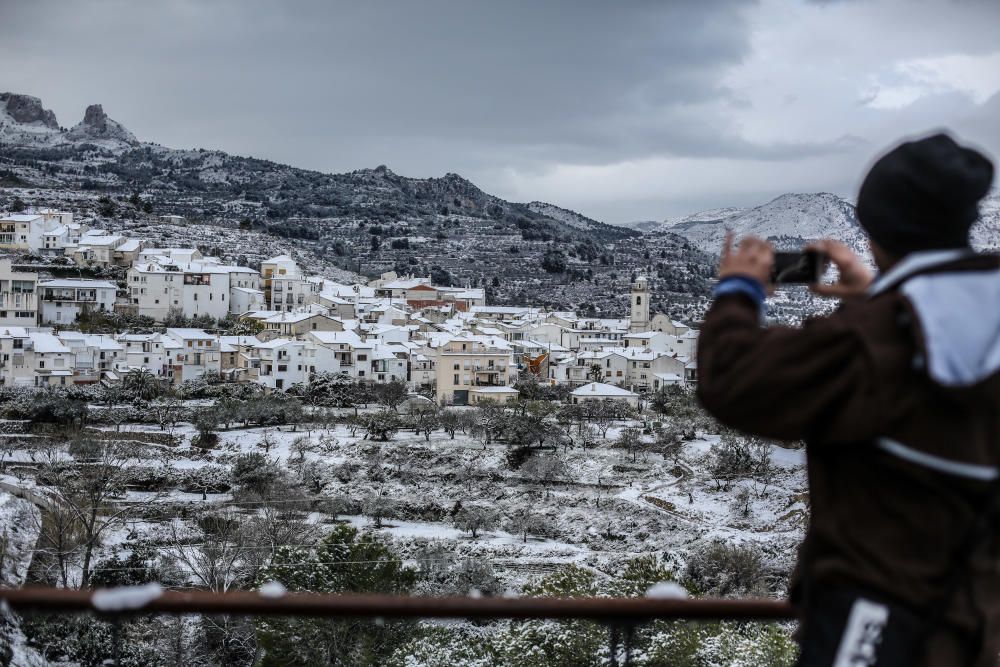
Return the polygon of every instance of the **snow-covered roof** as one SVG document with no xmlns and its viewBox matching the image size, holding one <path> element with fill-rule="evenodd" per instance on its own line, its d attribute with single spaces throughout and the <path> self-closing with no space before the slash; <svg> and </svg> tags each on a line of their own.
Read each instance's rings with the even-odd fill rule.
<svg viewBox="0 0 1000 667">
<path fill-rule="evenodd" d="M 287 323 L 295 323 L 307 320 L 321 314 L 310 312 L 281 312 L 262 320 L 266 323 L 274 324 Z"/>
<path fill-rule="evenodd" d="M 68 228 L 64 225 L 57 225 L 51 229 L 43 232 L 43 236 L 60 236 L 68 232 Z"/>
<path fill-rule="evenodd" d="M 115 249 L 124 252 L 131 252 L 139 250 L 142 241 L 139 239 L 129 238 Z"/>
<path fill-rule="evenodd" d="M 470 393 L 503 394 L 515 394 L 519 393 L 518 390 L 512 387 L 498 386 L 482 386 L 478 387 L 474 387 L 470 389 Z"/>
<path fill-rule="evenodd" d="M 258 349 L 273 349 L 283 347 L 295 342 L 289 339 L 277 338 L 270 341 L 264 342 L 258 342 L 252 346 Z"/>
<path fill-rule="evenodd" d="M 7 337 L 20 338 L 27 337 L 27 331 L 24 327 L 10 326 L 3 326 L 0 330 L 0 337 Z"/>
<path fill-rule="evenodd" d="M 81 279 L 54 279 L 50 280 L 43 280 L 38 282 L 38 287 L 61 288 L 70 288 L 89 289 L 104 288 L 117 289 L 116 285 L 108 281 Z"/>
<path fill-rule="evenodd" d="M 192 328 L 167 328 L 166 330 L 167 334 L 177 338 L 188 339 L 195 339 L 214 338 L 214 336 L 202 329 Z"/>
<path fill-rule="evenodd" d="M 409 278 L 407 279 L 398 279 L 385 284 L 381 289 L 411 289 L 420 286 L 431 286 L 431 282 L 429 278 Z"/>
<path fill-rule="evenodd" d="M 308 333 L 319 342 L 325 345 L 340 344 L 347 344 L 356 345 L 362 342 L 360 337 L 355 331 L 343 331 L 339 332 L 329 331 L 312 331 Z"/>
<path fill-rule="evenodd" d="M 596 382 L 592 382 L 575 389 L 571 394 L 578 397 L 593 397 L 598 396 L 624 398 L 635 397 L 639 395 L 623 388 L 608 384 Z"/>
<path fill-rule="evenodd" d="M 47 333 L 32 333 L 28 335 L 34 344 L 34 349 L 36 353 L 67 353 L 72 351 L 66 346 L 54 335 Z"/>
<path fill-rule="evenodd" d="M 239 347 L 252 347 L 258 345 L 261 341 L 253 336 L 220 336 L 220 351 L 225 352 L 236 352 Z"/>
<path fill-rule="evenodd" d="M 8 214 L 0 217 L 0 220 L 15 222 L 30 222 L 41 218 L 41 215 L 33 214 Z"/>
<path fill-rule="evenodd" d="M 243 314 L 242 317 L 248 319 L 261 320 L 265 320 L 281 313 L 283 311 L 267 310 L 254 310 Z"/>
</svg>

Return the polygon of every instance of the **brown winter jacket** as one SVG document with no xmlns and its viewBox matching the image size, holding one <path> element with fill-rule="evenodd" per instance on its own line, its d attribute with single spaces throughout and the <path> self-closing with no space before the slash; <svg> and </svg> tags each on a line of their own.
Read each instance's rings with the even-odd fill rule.
<svg viewBox="0 0 1000 667">
<path fill-rule="evenodd" d="M 941 598 L 949 569 L 972 567 L 968 582 L 949 604 L 943 624 L 929 642 L 927 665 L 995 665 L 1000 643 L 1000 530 L 974 555 L 956 553 L 1000 471 L 1000 256 L 949 252 L 910 255 L 874 283 L 868 298 L 845 304 L 833 314 L 811 320 L 801 328 L 761 327 L 755 301 L 740 292 L 718 297 L 701 328 L 698 353 L 698 394 L 704 406 L 724 424 L 764 437 L 806 441 L 811 518 L 791 587 L 793 602 L 799 603 L 805 587 L 846 587 L 872 590 L 921 611 Z"/>
</svg>

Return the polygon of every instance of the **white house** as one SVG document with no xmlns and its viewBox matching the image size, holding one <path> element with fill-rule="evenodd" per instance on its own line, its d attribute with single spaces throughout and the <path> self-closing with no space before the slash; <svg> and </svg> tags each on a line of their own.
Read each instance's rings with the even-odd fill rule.
<svg viewBox="0 0 1000 667">
<path fill-rule="evenodd" d="M 17 213 L 0 215 L 0 250 L 19 251 L 36 251 L 41 248 L 44 220 L 43 216 L 36 214 Z"/>
<path fill-rule="evenodd" d="M 168 357 L 168 375 L 175 384 L 202 377 L 207 373 L 221 374 L 221 355 L 218 337 L 203 330 L 191 328 L 167 328 L 165 334 L 164 347 Z"/>
<path fill-rule="evenodd" d="M 35 332 L 28 334 L 31 345 L 31 359 L 30 364 L 33 371 L 33 385 L 37 387 L 51 386 L 72 384 L 75 355 L 71 349 L 51 333 Z"/>
<path fill-rule="evenodd" d="M 248 267 L 228 266 L 209 261 L 196 261 L 188 263 L 173 263 L 170 259 L 162 262 L 137 262 L 127 273 L 127 286 L 130 309 L 138 315 L 147 316 L 161 322 L 165 320 L 171 311 L 179 312 L 188 318 L 206 315 L 220 320 L 247 304 L 244 300 L 233 309 L 231 294 L 233 288 L 257 290 L 259 275 Z"/>
<path fill-rule="evenodd" d="M 296 384 L 307 384 L 314 373 L 338 373 L 340 369 L 339 364 L 331 350 L 314 342 L 284 339 L 275 339 L 264 343 L 259 343 L 253 347 L 253 353 L 259 358 L 259 370 L 255 381 L 271 389 L 278 390 L 285 390 Z"/>
<path fill-rule="evenodd" d="M 126 365 L 131 369 L 144 368 L 158 377 L 164 378 L 169 377 L 168 373 L 169 369 L 166 347 L 163 335 L 158 333 L 150 334 L 126 334 L 118 336 L 118 341 L 123 346 L 126 359 Z"/>
<path fill-rule="evenodd" d="M 114 283 L 98 280 L 78 280 L 56 279 L 39 281 L 37 286 L 40 305 L 41 323 L 46 324 L 68 324 L 74 322 L 82 312 L 91 311 L 113 312 L 115 306 L 117 287 Z"/>
<path fill-rule="evenodd" d="M 117 248 L 129 240 L 126 236 L 106 232 L 102 230 L 90 230 L 82 235 L 76 243 L 67 243 L 65 247 L 65 254 L 73 259 L 76 264 L 83 266 L 93 266 L 106 267 L 115 264 L 115 252 Z"/>
<path fill-rule="evenodd" d="M 119 376 L 128 369 L 124 346 L 112 337 L 105 335 L 85 334 L 75 331 L 63 331 L 57 337 L 74 354 L 73 370 L 73 384 L 93 384 L 107 377 Z"/>
<path fill-rule="evenodd" d="M 36 291 L 38 279 L 38 274 L 34 272 L 15 272 L 12 268 L 11 259 L 3 258 L 0 262 L 0 326 L 36 326 L 38 316 L 38 300 Z"/>
<path fill-rule="evenodd" d="M 575 389 L 570 395 L 573 404 L 578 404 L 590 401 L 599 401 L 610 400 L 623 401 L 633 407 L 638 407 L 639 399 L 639 395 L 626 389 L 612 385 L 596 382 L 592 382 Z"/>
<path fill-rule="evenodd" d="M 13 326 L 0 326 L 0 384 L 8 386 L 34 386 L 33 357 L 33 342 L 30 338 L 25 328 Z"/>
</svg>

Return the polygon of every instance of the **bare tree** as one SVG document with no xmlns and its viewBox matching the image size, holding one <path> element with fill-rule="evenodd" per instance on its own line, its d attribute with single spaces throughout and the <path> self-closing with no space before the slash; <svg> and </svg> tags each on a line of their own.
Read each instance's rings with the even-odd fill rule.
<svg viewBox="0 0 1000 667">
<path fill-rule="evenodd" d="M 0 474 L 5 473 L 6 471 L 6 463 L 7 457 L 12 456 L 14 452 L 22 446 L 22 441 L 18 438 L 0 436 Z"/>
<path fill-rule="evenodd" d="M 771 442 L 758 438 L 752 438 L 750 446 L 751 456 L 753 460 L 754 489 L 758 498 L 763 497 L 766 493 L 769 486 L 774 483 L 778 473 L 778 469 L 773 462 Z"/>
<path fill-rule="evenodd" d="M 166 429 L 167 425 L 173 428 L 180 419 L 182 413 L 182 409 L 179 401 L 172 395 L 167 395 L 149 403 L 148 408 L 155 421 L 159 426 L 161 431 Z"/>
<path fill-rule="evenodd" d="M 374 385 L 373 390 L 376 401 L 381 405 L 394 412 L 397 411 L 399 405 L 405 401 L 408 395 L 405 382 L 395 377 L 392 381 Z"/>
<path fill-rule="evenodd" d="M 470 489 L 476 481 L 484 477 L 485 473 L 482 467 L 480 457 L 473 453 L 473 455 L 467 458 L 463 458 L 460 463 L 456 476 L 458 481 L 463 484 L 467 492 L 472 490 Z"/>
<path fill-rule="evenodd" d="M 384 487 L 380 486 L 364 500 L 362 504 L 362 512 L 373 520 L 376 528 L 381 528 L 383 520 L 386 516 L 389 510 L 391 503 L 385 492 Z"/>
<path fill-rule="evenodd" d="M 664 457 L 670 459 L 676 465 L 680 464 L 680 460 L 684 447 L 683 432 L 678 428 L 672 425 L 666 425 L 657 430 L 656 435 L 656 445 Z"/>
<path fill-rule="evenodd" d="M 545 486 L 546 494 L 546 500 L 549 496 L 549 485 L 555 480 L 566 476 L 568 469 L 564 461 L 553 455 L 537 455 L 528 459 L 521 468 L 522 472 L 531 478 Z"/>
<path fill-rule="evenodd" d="M 125 483 L 135 459 L 128 447 L 118 442 L 98 442 L 94 449 L 95 453 L 92 459 L 72 466 L 56 464 L 49 467 L 46 477 L 53 480 L 52 494 L 54 501 L 63 507 L 78 522 L 81 547 L 81 589 L 89 585 L 93 554 L 103 535 L 111 530 L 124 524 L 136 509 L 130 504 L 116 504 L 115 500 L 125 493 Z"/>
<path fill-rule="evenodd" d="M 734 508 L 744 517 L 750 517 L 750 506 L 752 499 L 752 495 L 747 487 L 741 486 L 737 491 L 733 503 Z"/>
<path fill-rule="evenodd" d="M 633 462 L 636 462 L 638 452 L 644 444 L 640 428 L 633 427 L 629 427 L 621 430 L 615 445 L 631 453 Z"/>
<path fill-rule="evenodd" d="M 456 409 L 445 409 L 440 412 L 439 417 L 440 426 L 449 434 L 450 439 L 454 439 L 457 431 L 463 428 L 464 416 L 462 412 Z"/>
<path fill-rule="evenodd" d="M 416 411 L 411 416 L 412 422 L 414 426 L 416 434 L 424 433 L 425 441 L 429 442 L 432 432 L 441 426 L 441 417 L 437 406 L 432 404 L 426 407 L 422 407 Z"/>
<path fill-rule="evenodd" d="M 70 568 L 78 562 L 81 548 L 84 541 L 82 526 L 76 511 L 59 503 L 54 502 L 41 512 L 34 515 L 38 530 L 38 538 L 35 549 L 36 555 L 32 567 L 40 569 L 49 577 L 59 582 L 63 588 L 70 588 Z M 54 568 L 54 576 L 50 572 Z"/>
<path fill-rule="evenodd" d="M 271 429 L 266 429 L 261 436 L 257 446 L 264 449 L 265 454 L 269 453 L 271 448 L 276 444 L 276 439 Z"/>
<path fill-rule="evenodd" d="M 299 436 L 290 444 L 290 452 L 296 456 L 300 465 L 305 462 L 306 455 L 312 448 L 313 444 L 310 438 L 303 436 Z"/>
<path fill-rule="evenodd" d="M 529 534 L 538 535 L 545 533 L 545 523 L 542 517 L 533 511 L 532 506 L 524 506 L 516 509 L 509 515 L 507 525 L 509 531 L 522 536 L 522 542 L 526 543 Z"/>
</svg>

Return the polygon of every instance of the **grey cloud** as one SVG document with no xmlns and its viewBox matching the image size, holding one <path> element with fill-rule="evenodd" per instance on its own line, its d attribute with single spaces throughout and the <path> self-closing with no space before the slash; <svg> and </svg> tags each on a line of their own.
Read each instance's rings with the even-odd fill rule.
<svg viewBox="0 0 1000 667">
<path fill-rule="evenodd" d="M 997 3 L 887 0 L 802 3 L 789 10 L 787 0 L 634 1 L 422 0 L 343 1 L 183 0 L 143 3 L 126 0 L 92 0 L 71 6 L 49 0 L 0 0 L 0 89 L 39 95 L 66 126 L 78 122 L 87 103 L 102 103 L 106 111 L 142 138 L 171 146 L 217 148 L 326 171 L 341 171 L 384 163 L 401 173 L 425 177 L 455 170 L 501 196 L 547 199 L 603 219 L 654 218 L 694 205 L 746 204 L 794 186 L 848 190 L 865 158 L 900 132 L 961 121 L 987 143 L 1000 138 L 996 121 L 960 95 L 937 95 L 901 111 L 877 111 L 856 102 L 871 90 L 867 77 L 886 74 L 901 57 L 996 51 Z M 716 191 L 692 195 L 677 187 L 640 193 L 609 176 L 599 201 L 573 189 L 545 190 L 545 175 L 566 166 L 602 166 L 678 160 L 711 174 Z M 734 79 L 732 73 L 777 51 L 778 58 Z M 537 190 L 508 190 L 509 182 L 537 182 Z M 796 23 L 811 12 L 822 14 L 819 26 Z M 774 179 L 773 187 L 756 177 L 763 167 Z"/>
</svg>

